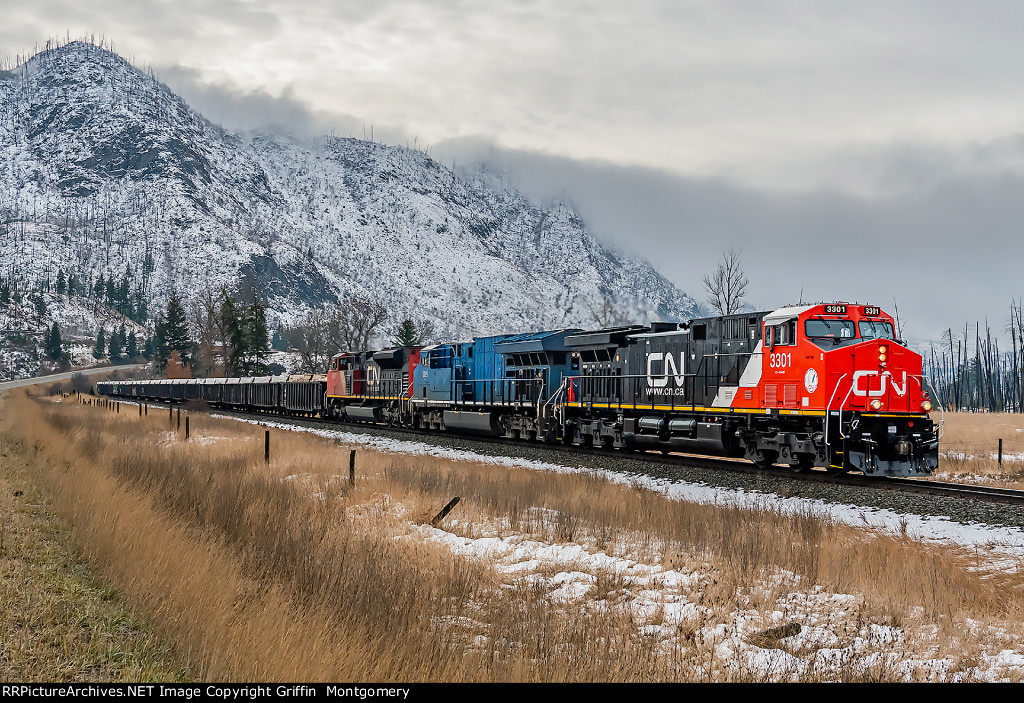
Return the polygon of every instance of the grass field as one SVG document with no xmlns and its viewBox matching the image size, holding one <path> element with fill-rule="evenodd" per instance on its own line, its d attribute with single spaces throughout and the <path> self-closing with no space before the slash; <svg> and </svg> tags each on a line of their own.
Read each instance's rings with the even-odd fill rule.
<svg viewBox="0 0 1024 703">
<path fill-rule="evenodd" d="M 945 413 L 942 435 L 940 441 L 940 462 L 936 477 L 946 480 L 983 483 L 1014 488 L 1024 488 L 1024 413 L 965 413 Z M 1003 448 L 1002 465 L 999 461 L 999 442 L 1001 438 Z M 933 415 L 935 421 L 939 420 L 939 415 Z"/>
<path fill-rule="evenodd" d="M 1024 670 L 1024 563 L 1001 570 L 984 569 L 977 554 L 838 524 L 823 512 L 784 513 L 768 500 L 753 509 L 672 501 L 647 488 L 610 483 L 597 475 L 500 468 L 480 463 L 358 450 L 356 486 L 348 485 L 348 448 L 310 434 L 274 431 L 271 462 L 263 462 L 263 428 L 194 413 L 190 442 L 170 423 L 165 409 L 139 417 L 136 406 L 122 405 L 120 413 L 66 399 L 32 398 L 19 391 L 0 397 L 4 466 L 21 466 L 56 520 L 71 525 L 55 542 L 76 544 L 99 592 L 128 611 L 131 666 L 112 666 L 109 650 L 72 647 L 58 665 L 43 649 L 3 674 L 6 680 L 78 677 L 145 679 L 192 677 L 205 680 L 606 681 L 1020 679 Z M 5 571 L 8 617 L 34 596 L 11 587 Z M 438 528 L 428 522 L 456 494 L 462 501 Z M 50 571 L 33 581 L 40 592 L 52 587 Z M 63 595 L 64 608 L 75 613 L 77 596 Z M 104 634 L 117 625 L 99 619 L 94 629 Z M 22 570 L 33 558 L 20 556 L 13 561 Z"/>
</svg>

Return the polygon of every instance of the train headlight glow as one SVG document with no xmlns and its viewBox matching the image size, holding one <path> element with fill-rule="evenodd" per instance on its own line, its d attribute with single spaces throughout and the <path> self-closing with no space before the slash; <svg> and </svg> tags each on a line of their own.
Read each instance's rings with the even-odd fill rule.
<svg viewBox="0 0 1024 703">
<path fill-rule="evenodd" d="M 923 412 L 930 412 L 932 409 L 932 405 L 929 400 L 924 400 L 921 405 L 921 408 Z"/>
<path fill-rule="evenodd" d="M 870 402 L 869 407 L 873 410 L 877 411 L 881 410 L 882 406 L 882 401 L 878 399 L 875 399 Z"/>
</svg>

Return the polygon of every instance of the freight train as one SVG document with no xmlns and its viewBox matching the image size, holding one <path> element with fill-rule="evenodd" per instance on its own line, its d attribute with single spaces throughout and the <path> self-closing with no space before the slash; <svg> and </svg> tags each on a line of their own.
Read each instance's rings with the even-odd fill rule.
<svg viewBox="0 0 1024 703">
<path fill-rule="evenodd" d="M 937 468 L 939 438 L 921 357 L 896 338 L 893 318 L 876 306 L 836 302 L 782 307 L 778 310 L 593 330 L 565 329 L 481 337 L 464 342 L 338 353 L 324 375 L 247 378 L 100 382 L 96 390 L 106 395 L 148 401 L 205 401 L 212 406 L 451 432 L 468 433 L 630 451 L 684 452 L 745 457 L 761 468 L 780 463 L 799 473 L 819 466 L 834 475 L 856 470 L 867 476 L 925 476 Z"/>
</svg>

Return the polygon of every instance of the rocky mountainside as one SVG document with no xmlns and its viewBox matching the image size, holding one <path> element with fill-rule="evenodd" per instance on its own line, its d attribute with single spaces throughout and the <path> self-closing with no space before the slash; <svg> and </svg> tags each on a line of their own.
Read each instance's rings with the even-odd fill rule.
<svg viewBox="0 0 1024 703">
<path fill-rule="evenodd" d="M 313 307 L 337 304 L 354 295 L 384 303 L 395 323 L 407 317 L 432 323 L 440 337 L 574 325 L 591 326 L 608 300 L 629 320 L 684 319 L 695 314 L 694 301 L 657 273 L 649 263 L 619 255 L 594 238 L 570 206 L 556 202 L 540 207 L 488 173 L 457 174 L 419 151 L 353 139 L 323 139 L 314 143 L 275 134 L 235 134 L 210 123 L 151 75 L 132 66 L 114 53 L 87 43 L 75 42 L 42 52 L 0 77 L 0 275 L 21 289 L 55 278 L 60 268 L 84 281 L 122 276 L 130 266 L 153 311 L 162 307 L 173 288 L 186 299 L 205 286 L 233 288 L 246 279 L 268 298 L 274 324 L 289 323 Z"/>
</svg>

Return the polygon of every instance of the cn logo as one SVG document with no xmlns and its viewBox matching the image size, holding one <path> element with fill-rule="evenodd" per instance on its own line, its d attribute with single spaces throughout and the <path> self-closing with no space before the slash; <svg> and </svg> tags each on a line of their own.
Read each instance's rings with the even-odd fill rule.
<svg viewBox="0 0 1024 703">
<path fill-rule="evenodd" d="M 684 368 L 685 355 L 680 351 L 680 361 L 677 368 L 675 358 L 669 353 L 650 353 L 647 358 L 647 383 L 653 387 L 664 387 L 668 384 L 670 375 L 674 379 L 676 386 L 683 387 L 685 377 Z M 663 367 L 660 374 L 654 374 L 654 367 L 655 363 L 662 363 Z"/>
<path fill-rule="evenodd" d="M 856 371 L 853 376 L 853 386 L 852 391 L 855 396 L 868 397 L 879 397 L 884 396 L 886 392 L 887 382 L 891 382 L 894 392 L 901 397 L 905 396 L 907 391 L 907 375 L 905 371 L 903 373 L 903 383 L 901 387 L 889 371 L 885 371 L 880 374 L 876 371 Z M 880 388 L 877 390 L 870 389 L 871 381 L 866 382 L 867 388 L 861 388 L 860 379 L 871 376 L 880 376 L 881 380 Z"/>
</svg>

